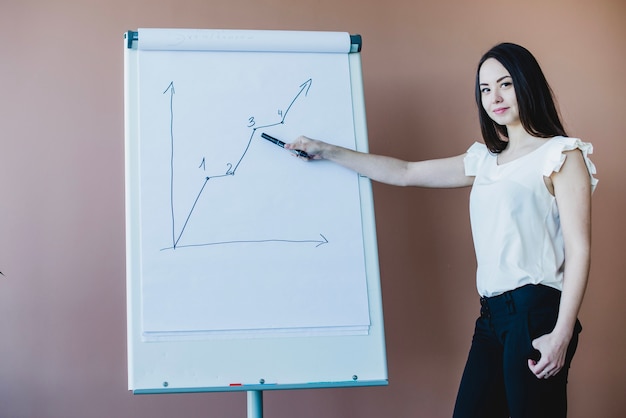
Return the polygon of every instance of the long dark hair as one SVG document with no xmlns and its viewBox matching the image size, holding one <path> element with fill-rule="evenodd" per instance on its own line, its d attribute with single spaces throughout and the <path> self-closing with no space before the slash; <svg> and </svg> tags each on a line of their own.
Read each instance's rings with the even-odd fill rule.
<svg viewBox="0 0 626 418">
<path fill-rule="evenodd" d="M 502 43 L 495 46 L 483 55 L 479 62 L 476 73 L 475 99 L 478 107 L 481 130 L 486 145 L 491 152 L 498 153 L 504 150 L 509 143 L 502 138 L 508 138 L 507 128 L 494 122 L 482 107 L 479 73 L 482 64 L 488 59 L 493 58 L 502 64 L 512 77 L 518 105 L 521 124 L 528 133 L 537 137 L 547 138 L 555 136 L 566 136 L 555 102 L 552 91 L 537 61 L 529 51 L 523 47 L 512 43 Z"/>
</svg>

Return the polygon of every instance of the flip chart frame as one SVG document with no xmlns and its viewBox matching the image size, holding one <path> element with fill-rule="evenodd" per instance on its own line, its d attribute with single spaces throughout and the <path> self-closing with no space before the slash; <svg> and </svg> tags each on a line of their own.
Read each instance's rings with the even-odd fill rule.
<svg viewBox="0 0 626 418">
<path fill-rule="evenodd" d="M 366 333 L 325 335 L 313 332 L 309 334 L 260 335 L 256 333 L 193 338 L 148 340 L 142 330 L 142 313 L 141 192 L 141 182 L 138 117 L 140 108 L 137 43 L 141 42 L 140 32 L 131 32 L 124 35 L 125 77 L 125 130 L 127 289 L 128 381 L 129 389 L 138 394 L 231 391 L 250 391 L 387 385 L 387 373 L 382 305 L 372 188 L 369 178 L 358 176 L 358 188 L 366 278 L 370 326 Z M 356 150 L 368 152 L 367 133 L 360 51 L 360 36 L 351 36 L 352 45 L 348 54 Z M 247 31 L 226 31 L 231 35 L 247 34 Z"/>
</svg>

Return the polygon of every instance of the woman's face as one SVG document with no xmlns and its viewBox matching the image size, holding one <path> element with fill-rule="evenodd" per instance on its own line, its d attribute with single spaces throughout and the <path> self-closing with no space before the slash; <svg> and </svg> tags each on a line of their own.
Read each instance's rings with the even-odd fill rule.
<svg viewBox="0 0 626 418">
<path fill-rule="evenodd" d="M 509 73 L 501 63 L 493 58 L 488 58 L 482 65 L 479 70 L 479 86 L 481 94 L 482 106 L 492 120 L 500 125 L 510 126 L 520 123 L 518 105 L 512 78 Z"/>
</svg>

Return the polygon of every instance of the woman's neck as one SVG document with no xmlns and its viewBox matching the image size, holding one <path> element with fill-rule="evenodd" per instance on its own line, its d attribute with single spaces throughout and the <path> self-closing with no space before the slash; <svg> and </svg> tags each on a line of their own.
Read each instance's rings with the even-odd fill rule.
<svg viewBox="0 0 626 418">
<path fill-rule="evenodd" d="M 542 145 L 546 139 L 536 137 L 528 133 L 520 124 L 519 127 L 517 125 L 511 126 L 507 126 L 508 140 L 508 145 L 498 156 L 498 163 L 503 164 L 512 161 L 525 155 L 533 151 Z"/>
<path fill-rule="evenodd" d="M 509 126 L 507 126 L 508 144 L 505 150 L 513 151 L 519 148 L 523 148 L 531 144 L 536 143 L 537 139 L 541 139 L 532 135 L 525 130 L 521 123 Z"/>
</svg>

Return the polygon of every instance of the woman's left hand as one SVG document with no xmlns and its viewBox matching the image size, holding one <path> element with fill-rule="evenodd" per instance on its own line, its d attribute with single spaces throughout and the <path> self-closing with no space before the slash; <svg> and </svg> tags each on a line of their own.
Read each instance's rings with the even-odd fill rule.
<svg viewBox="0 0 626 418">
<path fill-rule="evenodd" d="M 535 376 L 540 379 L 547 379 L 557 374 L 563 367 L 565 363 L 566 355 L 569 342 L 569 338 L 564 338 L 554 333 L 551 333 L 540 336 L 532 341 L 533 347 L 541 353 L 540 361 L 536 361 L 532 359 L 528 359 L 528 367 Z"/>
</svg>

